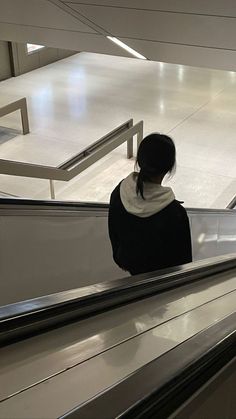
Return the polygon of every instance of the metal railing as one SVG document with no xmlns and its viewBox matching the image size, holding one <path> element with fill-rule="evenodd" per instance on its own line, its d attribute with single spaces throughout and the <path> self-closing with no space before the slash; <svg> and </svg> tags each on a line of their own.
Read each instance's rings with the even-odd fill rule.
<svg viewBox="0 0 236 419">
<path fill-rule="evenodd" d="M 37 164 L 13 161 L 0 159 L 0 174 L 43 179 L 48 179 L 50 183 L 50 190 L 51 198 L 55 200 L 55 191 L 54 182 L 55 180 L 64 181 L 69 181 L 88 168 L 102 158 L 125 142 L 127 142 L 127 159 L 133 157 L 133 142 L 134 136 L 137 136 L 137 145 L 138 147 L 143 138 L 143 120 L 134 125 L 133 123 L 133 119 L 130 119 L 91 145 L 62 164 L 56 167 L 49 166 L 45 166 Z"/>
<path fill-rule="evenodd" d="M 236 194 L 235 196 L 230 202 L 227 206 L 227 209 L 235 209 L 236 207 Z"/>
<path fill-rule="evenodd" d="M 0 117 L 2 117 L 15 111 L 20 110 L 21 114 L 22 128 L 24 136 L 25 135 L 29 133 L 29 124 L 27 107 L 27 103 L 26 98 L 21 98 L 21 99 L 0 107 Z"/>
</svg>

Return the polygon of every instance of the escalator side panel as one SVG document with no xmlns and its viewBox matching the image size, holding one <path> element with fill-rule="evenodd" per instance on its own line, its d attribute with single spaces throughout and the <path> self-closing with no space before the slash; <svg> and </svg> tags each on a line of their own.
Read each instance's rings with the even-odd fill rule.
<svg viewBox="0 0 236 419">
<path fill-rule="evenodd" d="M 17 201 L 17 210 L 8 206 L 5 210 L 0 206 L 0 223 L 1 227 L 0 244 L 0 272 L 1 276 L 0 289 L 0 305 L 4 305 L 18 301 L 79 287 L 127 276 L 125 272 L 121 271 L 113 262 L 111 248 L 108 236 L 107 219 L 108 210 L 107 206 L 97 208 L 92 206 L 87 208 L 83 206 L 69 208 L 58 203 L 58 207 L 54 206 L 35 206 L 34 211 L 32 203 L 29 210 L 23 205 L 21 211 L 19 201 Z M 195 261 L 208 257 L 231 253 L 236 253 L 236 213 L 232 211 L 189 210 L 193 247 L 193 256 Z"/>
<path fill-rule="evenodd" d="M 18 301 L 92 284 L 125 276 L 113 262 L 110 245 L 107 235 L 107 217 L 55 216 L 15 216 L 0 216 L 1 229 L 0 242 L 0 261 L 0 306 Z"/>
<path fill-rule="evenodd" d="M 232 212 L 213 212 L 201 210 L 189 210 L 188 213 L 190 221 L 192 239 L 193 253 L 193 257 L 195 261 L 231 253 L 236 253 L 236 215 Z"/>
</svg>

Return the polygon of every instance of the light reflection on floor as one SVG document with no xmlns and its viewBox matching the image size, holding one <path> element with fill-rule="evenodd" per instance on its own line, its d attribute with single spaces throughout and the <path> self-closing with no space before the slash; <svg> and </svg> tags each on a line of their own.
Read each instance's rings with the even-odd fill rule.
<svg viewBox="0 0 236 419">
<path fill-rule="evenodd" d="M 176 142 L 178 154 L 178 166 L 176 176 L 167 183 L 174 187 L 177 198 L 184 201 L 187 206 L 224 208 L 236 193 L 236 141 L 234 137 L 236 130 L 236 78 L 234 72 L 212 70 L 94 54 L 82 53 L 18 77 L 0 83 L 0 104 L 26 95 L 28 102 L 31 132 L 28 136 L 18 135 L 21 128 L 18 111 L 1 119 L 0 140 L 0 158 L 54 165 L 58 165 L 120 124 L 132 117 L 135 121 L 144 120 L 145 133 L 156 131 L 169 133 Z M 69 183 L 56 182 L 57 199 L 96 201 L 107 201 L 111 190 L 121 179 L 133 169 L 134 160 L 127 161 L 125 155 L 125 145 L 121 147 Z M 48 181 L 42 180 L 23 179 L 0 175 L 0 189 L 16 195 L 30 197 L 49 198 Z M 10 127 L 10 130 L 4 130 L 3 126 Z"/>
</svg>

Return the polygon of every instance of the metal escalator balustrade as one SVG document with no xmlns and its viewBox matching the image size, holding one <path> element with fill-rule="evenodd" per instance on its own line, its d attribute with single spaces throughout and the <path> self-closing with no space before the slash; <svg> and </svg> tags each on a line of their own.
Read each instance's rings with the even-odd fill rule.
<svg viewBox="0 0 236 419">
<path fill-rule="evenodd" d="M 38 411 L 43 418 L 66 417 L 70 418 L 113 417 L 148 417 L 157 408 L 162 418 L 169 417 L 165 409 L 175 408 L 206 382 L 235 356 L 235 268 L 201 281 L 196 281 L 181 288 L 143 299 L 96 316 L 85 321 L 68 325 L 14 344 L 1 350 L 3 379 L 6 385 L 1 389 L 0 418 L 37 418 Z M 95 351 L 93 355 L 87 350 L 92 346 Z M 121 327 L 126 336 L 120 335 Z M 100 342 L 99 348 L 95 342 Z M 210 287 L 211 281 L 215 286 Z M 172 307 L 169 313 L 170 302 Z M 133 327 L 129 325 L 130 319 Z"/>
<path fill-rule="evenodd" d="M 126 273 L 118 268 L 113 262 L 107 227 L 108 204 L 91 204 L 71 202 L 67 203 L 63 202 L 41 201 L 14 199 L 0 199 L 0 211 L 1 233 L 0 237 L 1 255 L 1 262 L 0 305 L 3 305 L 44 295 L 124 277 Z M 194 261 L 225 254 L 236 253 L 236 214 L 234 210 L 222 210 L 188 209 L 191 227 L 193 250 Z"/>
<path fill-rule="evenodd" d="M 87 317 L 109 309 L 113 309 L 117 306 L 130 303 L 138 299 L 140 299 L 189 284 L 194 283 L 199 280 L 209 278 L 214 275 L 231 271 L 236 269 L 236 255 L 229 255 L 227 256 L 217 257 L 184 265 L 178 267 L 111 281 L 99 283 L 88 287 L 84 287 L 34 299 L 0 307 L 0 345 L 5 345 L 17 340 L 48 330 L 59 325 L 64 325 L 71 321 L 83 319 Z"/>
<path fill-rule="evenodd" d="M 214 381 L 216 377 L 227 369 L 232 373 L 226 376 L 227 380 L 231 374 L 236 381 L 236 312 L 191 337 L 181 344 L 137 370 L 124 379 L 94 397 L 86 403 L 73 409 L 62 417 L 65 419 L 89 419 L 93 417 L 101 417 L 134 419 L 159 418 L 165 419 L 178 417 L 178 410 L 190 398 L 190 404 L 199 389 L 209 386 L 208 382 Z M 233 419 L 235 412 L 232 407 L 227 409 L 228 417 Z M 234 389 L 228 389 L 231 393 L 231 405 L 233 405 Z M 221 403 L 225 402 L 225 395 L 223 391 Z M 213 417 L 205 410 L 205 417 Z M 195 412 L 190 409 L 188 418 Z M 186 418 L 180 414 L 179 419 Z M 223 408 L 218 407 L 221 413 Z M 213 416 L 218 418 L 221 416 Z"/>
<path fill-rule="evenodd" d="M 137 331 L 137 335 L 123 340 L 90 358 L 88 353 L 85 361 L 65 367 L 64 361 L 52 375 L 47 374 L 38 381 L 23 385 L 23 381 L 18 383 L 19 391 L 13 392 L 8 389 L 9 397 L 1 399 L 0 418 L 13 417 L 32 418 L 39 409 L 39 400 L 45 400 L 41 412 L 44 417 L 78 418 L 107 417 L 143 418 L 158 415 L 164 419 L 172 415 L 197 391 L 233 360 L 236 354 L 235 336 L 235 281 L 236 255 L 217 256 L 224 250 L 226 254 L 235 247 L 235 211 L 210 211 L 189 209 L 189 214 L 193 239 L 195 263 L 184 266 L 137 276 L 117 279 L 107 282 L 98 268 L 96 272 L 96 283 L 83 288 L 71 290 L 10 305 L 0 308 L 0 345 L 12 344 L 10 352 L 16 367 L 27 361 L 22 358 L 20 364 L 16 356 L 23 343 L 28 357 L 27 345 L 37 344 L 44 336 L 50 347 L 53 341 L 49 334 L 57 330 L 64 338 L 65 327 L 71 327 L 75 321 L 78 334 L 81 320 L 92 321 L 93 316 L 109 321 L 116 309 L 125 311 L 128 318 L 132 304 L 147 305 L 150 299 L 165 296 L 191 286 L 190 293 L 181 304 L 182 312 L 173 314 L 171 320 L 160 319 L 160 324 L 146 325 L 148 329 Z M 5 204 L 0 207 L 0 214 L 6 246 L 12 244 L 14 253 L 18 249 L 25 264 L 28 254 L 21 252 L 22 240 L 14 247 L 16 238 L 23 234 L 25 250 L 36 257 L 37 264 L 28 266 L 32 285 L 38 284 L 41 288 L 46 285 L 40 271 L 42 264 L 45 271 L 50 267 L 49 278 L 55 279 L 55 272 L 52 268 L 59 255 L 57 250 L 54 254 L 52 244 L 60 242 L 61 250 L 68 250 L 68 243 L 64 236 L 68 222 L 73 221 L 73 228 L 66 237 L 78 244 L 78 231 L 85 227 L 80 237 L 84 246 L 84 238 L 95 236 L 97 246 L 106 236 L 107 206 L 99 205 L 52 203 L 15 200 L 15 208 L 9 203 L 13 200 L 5 200 Z M 208 294 L 208 299 L 194 307 L 192 296 L 198 290 L 195 300 L 202 294 L 198 284 L 205 289 L 204 294 Z M 220 279 L 222 294 L 209 297 L 209 289 L 211 282 L 216 285 Z M 14 374 L 9 368 L 7 376 L 9 385 Z M 207 254 L 214 254 L 215 259 L 200 260 Z M 37 356 L 28 359 L 28 366 L 34 361 L 37 367 Z M 68 272 L 64 270 L 61 278 L 68 279 Z M 70 354 L 62 340 L 63 352 Z M 36 232 L 31 229 L 36 227 L 37 241 L 32 241 Z M 50 260 L 45 257 L 43 250 L 49 252 Z M 80 277 L 86 279 L 86 268 Z M 23 272 L 18 270 L 25 285 Z M 55 393 L 58 403 L 52 397 Z M 73 346 L 77 342 L 74 335 Z M 124 362 L 124 354 L 129 356 Z M 48 228 L 53 223 L 53 229 Z M 37 246 L 38 239 L 41 246 Z M 18 342 L 26 338 L 25 342 Z"/>
</svg>

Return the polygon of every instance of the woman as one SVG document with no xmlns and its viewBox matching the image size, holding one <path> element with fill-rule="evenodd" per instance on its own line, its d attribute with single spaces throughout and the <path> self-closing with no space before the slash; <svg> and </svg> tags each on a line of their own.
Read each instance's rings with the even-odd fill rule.
<svg viewBox="0 0 236 419">
<path fill-rule="evenodd" d="M 176 164 L 176 153 L 175 146 L 171 138 L 165 135 L 155 133 L 147 136 L 141 143 L 137 155 L 137 163 L 140 169 L 139 173 L 133 172 L 117 186 L 111 194 L 109 216 L 109 234 L 112 246 L 114 260 L 119 267 L 133 275 L 143 273 L 187 263 L 192 261 L 191 240 L 189 222 L 186 211 L 176 199 L 171 188 L 162 186 L 162 181 L 167 173 L 172 173 Z"/>
</svg>

